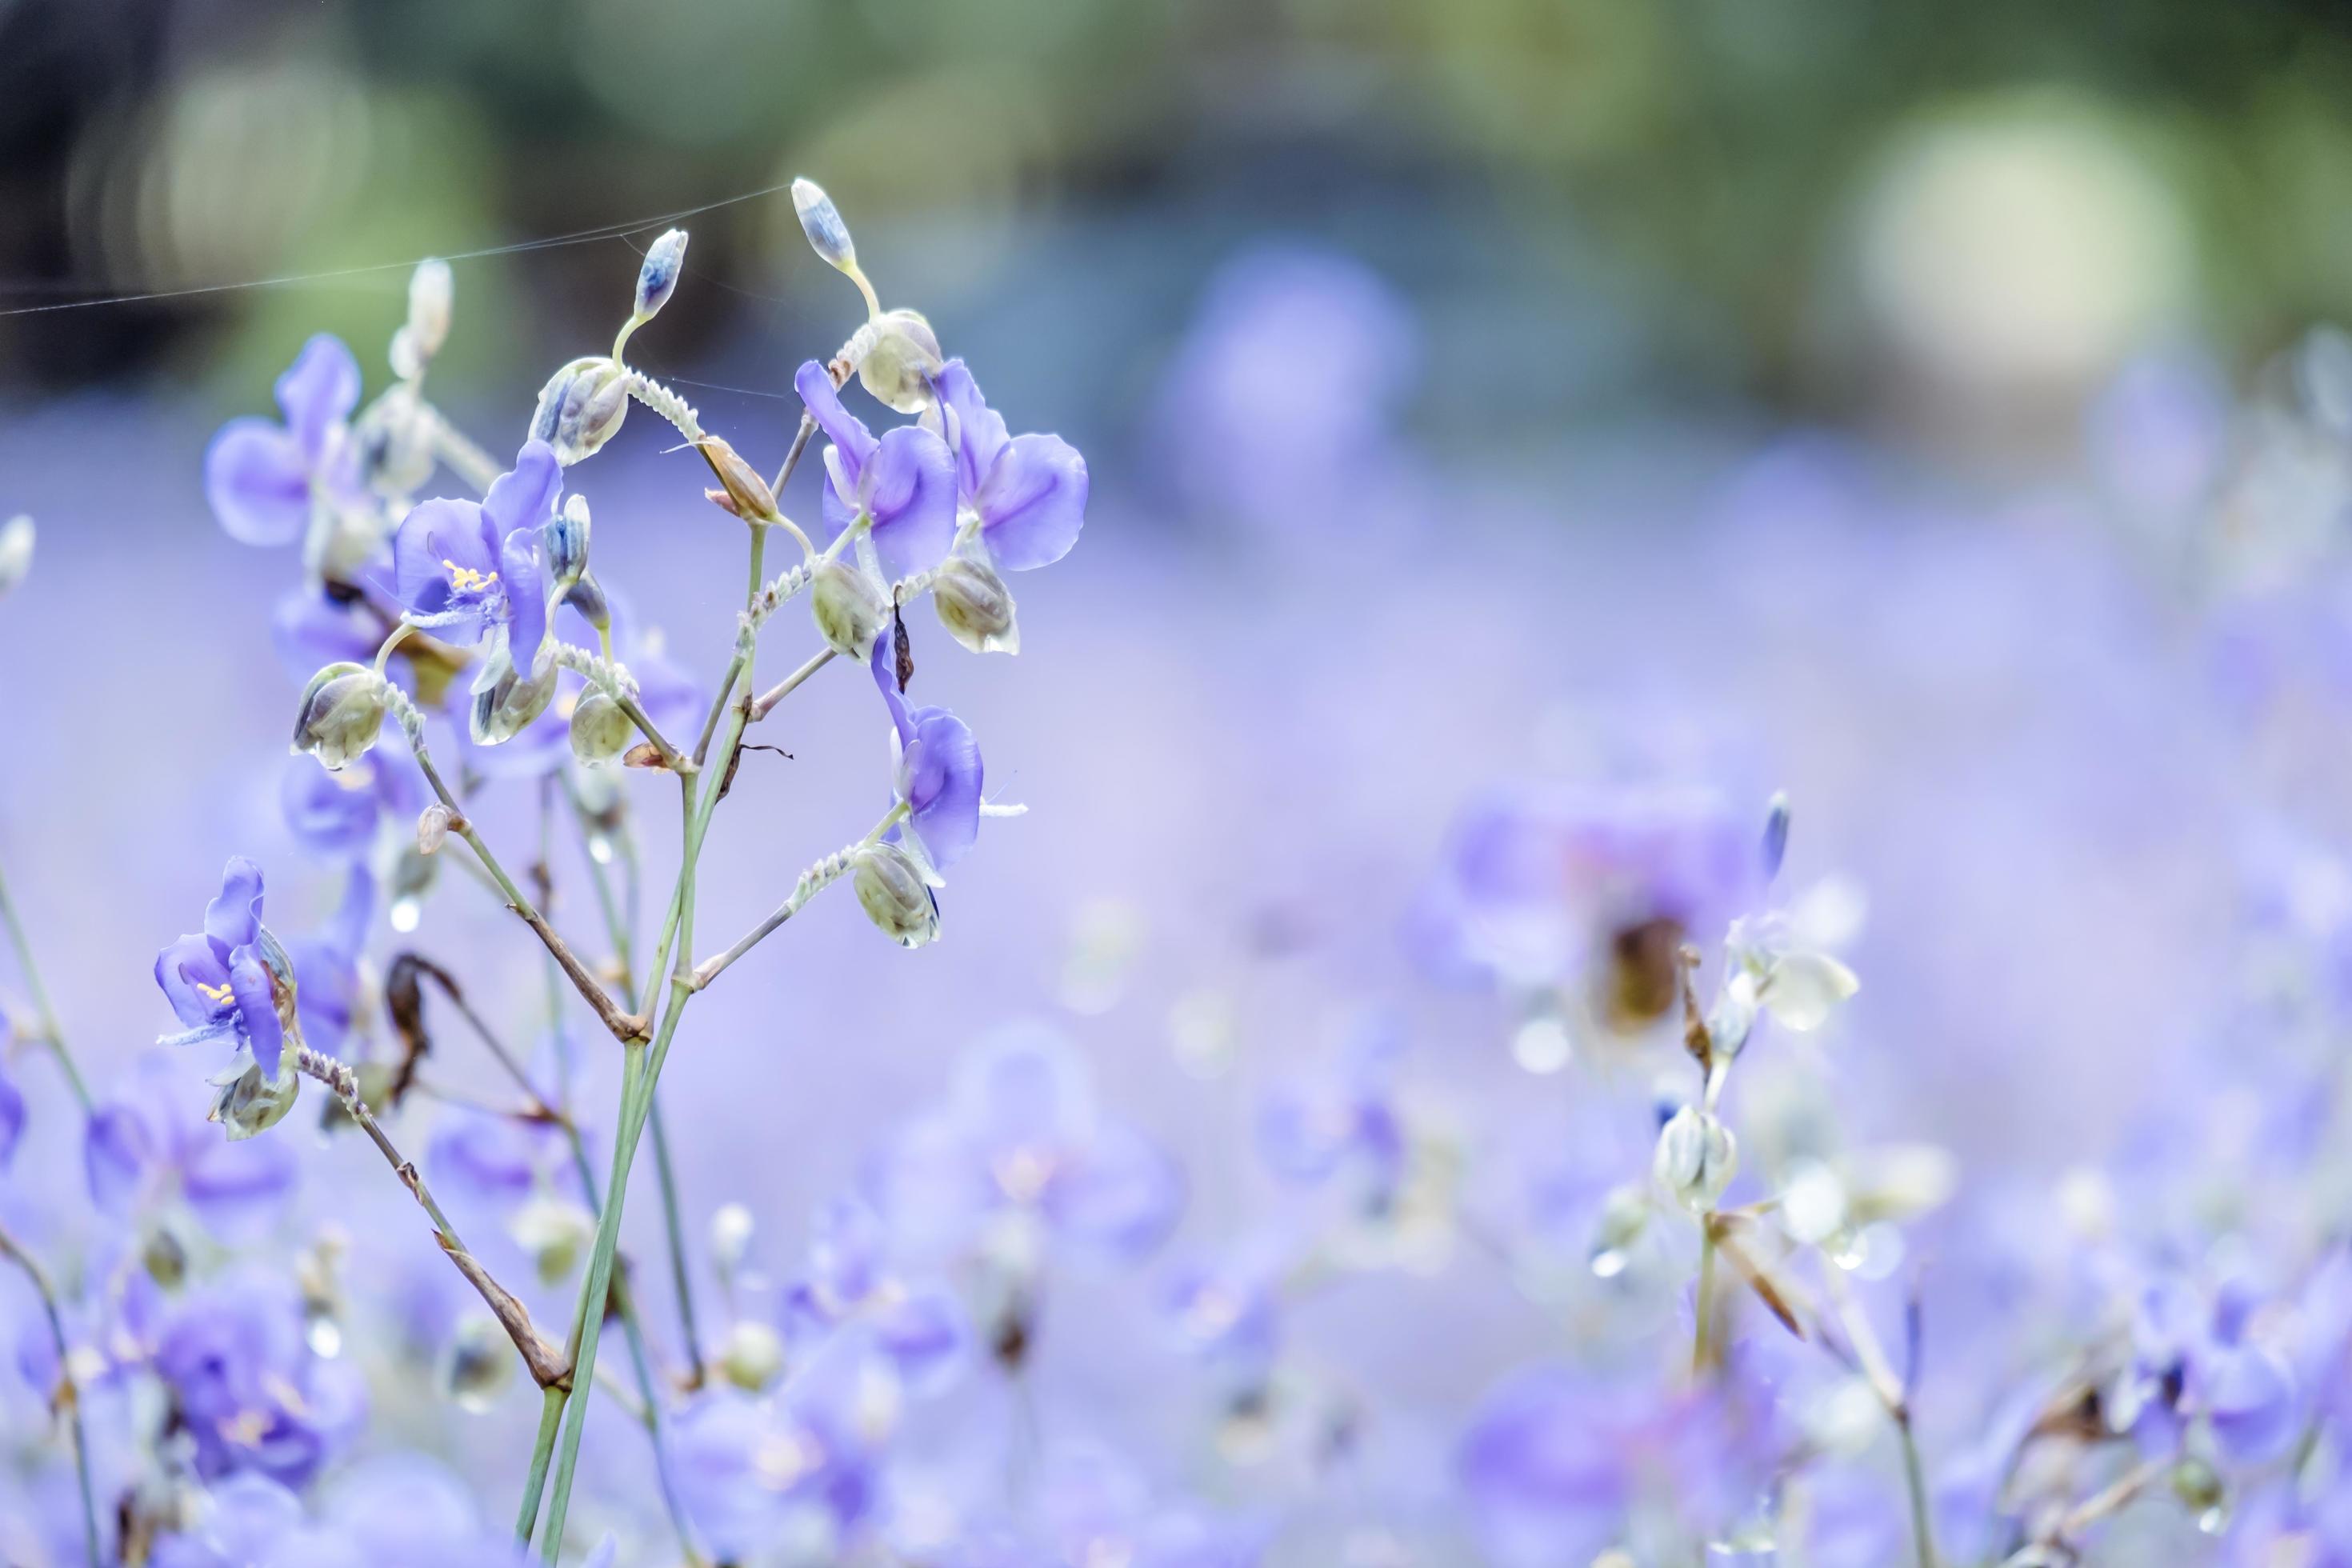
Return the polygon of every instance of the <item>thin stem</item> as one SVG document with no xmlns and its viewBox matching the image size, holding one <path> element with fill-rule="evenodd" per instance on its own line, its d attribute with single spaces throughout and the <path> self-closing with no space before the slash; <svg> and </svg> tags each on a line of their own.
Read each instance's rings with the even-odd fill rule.
<svg viewBox="0 0 2352 1568">
<path fill-rule="evenodd" d="M 1709 1330 L 1714 1285 L 1717 1243 L 1712 1214 L 1702 1218 L 1702 1244 L 1694 1307 L 1696 1322 L 1692 1369 L 1694 1379 L 1704 1377 L 1709 1363 Z"/>
<path fill-rule="evenodd" d="M 669 742 L 663 734 L 635 696 L 620 694 L 615 699 L 623 711 L 653 746 L 667 768 L 675 773 L 693 772 L 694 764 Z"/>
<path fill-rule="evenodd" d="M 425 411 L 431 421 L 432 445 L 435 455 L 470 486 L 485 494 L 503 471 L 499 462 L 458 430 L 436 409 L 427 405 Z"/>
<path fill-rule="evenodd" d="M 1902 1449 L 1915 1553 L 1918 1568 L 1937 1568 L 1937 1561 L 1934 1548 L 1928 1499 L 1923 1468 L 1907 1407 L 1894 1418 Z"/>
<path fill-rule="evenodd" d="M 793 443 L 771 489 L 780 500 L 786 484 L 793 473 L 817 426 L 814 415 L 804 411 Z"/>
<path fill-rule="evenodd" d="M 515 1531 L 519 1542 L 528 1548 L 536 1525 L 549 1466 L 566 1401 L 566 1392 L 562 1387 L 550 1386 L 544 1390 L 541 1413 Z"/>
<path fill-rule="evenodd" d="M 5 876 L 0 876 L 0 922 L 4 922 L 16 956 L 19 970 L 38 1014 L 44 1042 L 57 1061 L 85 1113 L 92 1110 L 93 1101 L 64 1039 L 53 1005 L 35 961 L 16 910 L 8 894 Z"/>
<path fill-rule="evenodd" d="M 51 1281 L 36 1258 L 4 1228 L 0 1228 L 0 1252 L 16 1263 L 31 1282 L 42 1302 L 58 1363 L 58 1384 L 55 1394 L 56 1405 L 68 1414 L 82 1510 L 87 1559 L 90 1568 L 100 1568 L 101 1548 L 89 1463 L 86 1427 L 79 1388 L 72 1376 L 68 1345 L 58 1300 Z"/>
<path fill-rule="evenodd" d="M 903 801 L 895 805 L 860 842 L 835 852 L 804 870 L 783 902 L 727 950 L 693 970 L 691 986 L 698 991 L 707 987 L 718 975 L 795 915 L 814 895 L 850 871 L 856 852 L 878 841 L 884 834 L 907 817 L 909 807 Z"/>
<path fill-rule="evenodd" d="M 836 656 L 834 649 L 827 647 L 817 653 L 776 685 L 752 700 L 750 719 L 753 721 L 763 720 L 771 710 Z"/>
<path fill-rule="evenodd" d="M 613 1034 L 624 1042 L 643 1039 L 645 1021 L 623 1012 L 502 867 L 465 813 L 421 744 L 412 747 L 420 768 L 441 802 L 452 814 L 451 826 L 457 829 L 497 883 L 510 910 L 525 921 L 543 942 L 569 979 Z"/>
</svg>

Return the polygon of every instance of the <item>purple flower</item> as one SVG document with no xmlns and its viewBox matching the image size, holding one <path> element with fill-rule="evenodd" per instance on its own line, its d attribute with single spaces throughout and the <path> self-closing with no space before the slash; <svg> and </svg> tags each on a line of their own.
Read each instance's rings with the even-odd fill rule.
<svg viewBox="0 0 2352 1568">
<path fill-rule="evenodd" d="M 375 910 L 375 881 L 362 862 L 352 865 L 337 913 L 323 931 L 286 944 L 297 983 L 297 1010 L 306 1041 L 330 1054 L 339 1051 L 349 1033 L 360 1003 L 359 962 Z"/>
<path fill-rule="evenodd" d="M 1298 1082 L 1273 1090 L 1263 1103 L 1257 1121 L 1257 1145 L 1262 1158 L 1277 1175 L 1304 1185 L 1318 1184 L 1344 1170 L 1352 1175 L 1368 1209 L 1384 1211 L 1404 1174 L 1408 1152 L 1406 1130 L 1394 1089 L 1394 1066 L 1401 1048 L 1396 1035 L 1385 1026 L 1372 1026 L 1352 1039 L 1338 1071 L 1326 1079 Z"/>
<path fill-rule="evenodd" d="M 274 386 L 284 424 L 256 416 L 233 419 L 216 434 L 205 457 L 207 500 L 223 529 L 240 542 L 266 547 L 292 542 L 309 523 L 317 489 L 355 493 L 359 488 L 352 447 L 346 438 L 346 422 L 361 394 L 360 370 L 349 350 L 331 334 L 313 336 Z"/>
<path fill-rule="evenodd" d="M 302 1486 L 356 1433 L 364 1419 L 365 1395 L 359 1372 L 348 1363 L 317 1357 L 307 1342 L 301 1294 L 286 1279 L 241 1273 L 201 1287 L 180 1302 L 164 1326 L 153 1369 L 172 1398 L 175 1414 L 194 1442 L 197 1472 L 209 1479 L 251 1469 L 295 1489 Z"/>
<path fill-rule="evenodd" d="M 368 663 L 373 659 L 387 630 L 383 616 L 362 598 L 339 596 L 311 588 L 299 588 L 282 595 L 272 616 L 272 645 L 289 676 L 298 682 L 308 682 L 320 668 L 338 662 Z"/>
<path fill-rule="evenodd" d="M 896 1427 L 887 1402 L 877 1403 L 866 1374 L 872 1361 L 851 1336 L 833 1341 L 797 1371 L 784 1392 L 772 1399 L 754 1400 L 730 1388 L 711 1389 L 697 1396 L 668 1423 L 665 1437 L 681 1507 L 696 1533 L 719 1561 L 748 1560 L 791 1531 L 796 1522 L 815 1522 L 835 1537 L 855 1531 L 868 1520 L 877 1504 L 884 1447 Z"/>
<path fill-rule="evenodd" d="M 980 751 L 969 727 L 942 707 L 912 707 L 897 687 L 890 637 L 877 639 L 870 666 L 890 714 L 893 728 L 894 784 L 897 799 L 908 807 L 907 822 L 933 867 L 943 870 L 961 858 L 977 837 L 984 773 Z"/>
<path fill-rule="evenodd" d="M 856 1324 L 898 1378 L 918 1393 L 938 1392 L 961 1370 L 971 1338 L 963 1309 L 950 1293 L 937 1286 L 908 1286 L 892 1271 L 884 1255 L 887 1237 L 881 1216 L 861 1197 L 844 1194 L 819 1209 L 805 1270 L 787 1296 L 788 1324 L 797 1343 L 807 1344 Z"/>
<path fill-rule="evenodd" d="M 185 1029 L 157 1043 L 179 1045 L 226 1037 L 240 1047 L 248 1047 L 267 1076 L 276 1078 L 284 1029 L 277 1000 L 277 981 L 265 952 L 276 945 L 262 925 L 263 879 L 259 867 L 240 856 L 226 862 L 220 892 L 206 908 L 203 933 L 184 935 L 159 952 L 154 970 L 156 979 Z"/>
<path fill-rule="evenodd" d="M 980 534 L 994 563 L 1003 570 L 1018 571 L 1051 564 L 1067 553 L 1081 531 L 1090 482 L 1085 458 L 1058 436 L 1034 434 L 1009 437 L 1003 418 L 987 406 L 964 361 L 948 361 L 935 380 L 940 402 L 954 418 L 949 433 L 955 447 L 958 501 L 978 518 Z M 922 417 L 926 427 L 937 427 L 940 416 L 928 409 Z"/>
<path fill-rule="evenodd" d="M 5 1173 L 12 1163 L 26 1121 L 26 1104 L 21 1092 L 5 1070 L 0 1070 L 0 1173 Z M 0 1038 L 8 1038 L 9 1026 L 5 1013 L 0 1013 Z"/>
<path fill-rule="evenodd" d="M 291 1189 L 298 1162 L 292 1146 L 276 1140 L 225 1141 L 185 1102 L 184 1069 L 163 1053 L 148 1052 L 115 1093 L 94 1110 L 84 1129 L 84 1173 L 91 1198 L 102 1213 L 128 1216 L 176 1198 L 186 1202 L 209 1226 L 219 1232 L 241 1231 L 276 1211 Z"/>
<path fill-rule="evenodd" d="M 396 725 L 385 725 L 371 752 L 338 770 L 322 768 L 308 754 L 289 758 L 281 783 L 279 805 L 289 829 L 302 848 L 340 861 L 365 856 L 376 840 L 379 824 L 388 818 L 396 824 L 413 820 L 425 801 L 422 776 Z"/>
<path fill-rule="evenodd" d="M 822 497 L 822 513 L 828 542 L 863 516 L 870 518 L 873 543 L 888 577 L 900 579 L 936 564 L 947 553 L 953 538 L 956 493 L 954 459 L 938 435 L 919 426 L 898 426 L 877 438 L 844 407 L 824 366 L 811 360 L 796 373 L 794 387 L 830 441 L 824 458 L 828 479 Z"/>
<path fill-rule="evenodd" d="M 509 658 L 519 673 L 532 670 L 546 630 L 548 608 L 537 553 L 538 527 L 550 517 L 562 486 L 562 471 L 551 447 L 534 438 L 520 447 L 513 468 L 494 481 L 483 501 L 436 498 L 416 505 L 401 522 L 393 541 L 394 594 L 414 624 L 461 641 L 477 642 L 503 627 Z"/>
</svg>

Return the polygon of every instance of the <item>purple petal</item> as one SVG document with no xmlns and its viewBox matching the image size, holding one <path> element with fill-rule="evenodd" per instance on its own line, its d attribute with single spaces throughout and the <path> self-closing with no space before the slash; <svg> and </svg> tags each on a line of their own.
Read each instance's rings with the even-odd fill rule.
<svg viewBox="0 0 2352 1568">
<path fill-rule="evenodd" d="M 895 649 L 890 637 L 879 637 L 869 658 L 869 668 L 886 703 L 901 753 L 915 740 L 914 711 L 898 687 L 896 675 Z"/>
<path fill-rule="evenodd" d="M 182 1024 L 193 1029 L 221 1021 L 231 1008 L 231 1001 L 220 989 L 228 985 L 228 967 L 207 936 L 184 935 L 159 953 L 154 969 L 155 977 Z M 213 986 L 215 994 L 207 995 L 198 986 Z"/>
<path fill-rule="evenodd" d="M 293 1143 L 282 1138 L 257 1138 L 234 1142 L 216 1137 L 202 1140 L 188 1156 L 182 1173 L 182 1194 L 216 1236 L 242 1231 L 291 1192 L 299 1165 Z"/>
<path fill-rule="evenodd" d="M 257 416 L 228 421 L 215 437 L 205 457 L 205 479 L 207 500 L 225 532 L 241 543 L 265 547 L 289 544 L 304 532 L 311 510 L 308 468 L 299 445 L 280 426 Z"/>
<path fill-rule="evenodd" d="M 394 597 L 413 615 L 428 617 L 449 608 L 452 599 L 452 568 L 485 577 L 500 567 L 495 537 L 486 531 L 484 509 L 478 503 L 465 500 L 436 499 L 418 503 L 400 524 L 393 542 Z M 481 629 L 478 625 L 470 635 L 478 638 Z"/>
<path fill-rule="evenodd" d="M 914 1393 L 937 1393 L 959 1371 L 971 1338 L 961 1303 L 948 1291 L 935 1287 L 914 1291 L 881 1311 L 872 1326 L 876 1342 Z"/>
<path fill-rule="evenodd" d="M 914 739 L 906 747 L 904 766 L 912 826 L 936 868 L 944 870 L 968 851 L 976 838 L 983 782 L 983 766 L 977 742 L 967 724 L 943 710 L 925 709 L 916 714 Z"/>
<path fill-rule="evenodd" d="M 1016 572 L 1051 564 L 1065 556 L 1079 537 L 1090 484 L 1084 457 L 1055 435 L 1023 435 L 1010 442 L 982 481 L 975 505 L 982 519 L 982 535 L 998 567 Z"/>
<path fill-rule="evenodd" d="M 288 427 L 310 465 L 316 465 L 330 429 L 348 417 L 361 394 L 361 371 L 350 350 L 331 334 L 320 333 L 310 338 L 291 366 L 278 378 L 274 391 Z"/>
<path fill-rule="evenodd" d="M 22 1132 L 26 1118 L 26 1107 L 23 1095 L 5 1073 L 0 1073 L 0 1172 L 5 1172 L 12 1162 Z"/>
<path fill-rule="evenodd" d="M 1003 418 L 986 405 L 965 363 L 960 358 L 949 361 L 935 379 L 935 388 L 941 402 L 956 416 L 956 447 L 959 494 L 968 501 L 978 495 L 982 481 L 1007 443 L 1007 428 Z"/>
<path fill-rule="evenodd" d="M 373 759 L 365 759 L 341 772 L 329 773 L 306 755 L 289 758 L 280 788 L 281 812 L 289 831 L 302 848 L 321 856 L 346 857 L 362 853 L 373 844 L 382 800 L 373 785 Z"/>
<path fill-rule="evenodd" d="M 845 473 L 840 448 L 828 447 L 823 458 L 828 481 L 822 487 L 820 500 L 823 541 L 828 545 L 859 515 L 862 508 L 856 499 L 856 480 Z"/>
<path fill-rule="evenodd" d="M 234 857 L 225 866 L 220 892 L 207 907 L 205 921 L 205 933 L 223 949 L 233 951 L 254 942 L 259 926 L 264 893 L 262 871 L 253 860 L 245 857 Z"/>
<path fill-rule="evenodd" d="M 1133 1259 L 1157 1247 L 1173 1228 L 1185 1199 L 1183 1177 L 1172 1158 L 1125 1123 L 1107 1122 L 1099 1128 L 1081 1160 L 1051 1185 L 1046 1206 L 1055 1223 L 1074 1237 L 1123 1259 Z"/>
<path fill-rule="evenodd" d="M 968 1056 L 960 1069 L 955 1095 L 959 1118 L 992 1156 L 1027 1149 L 1053 1155 L 1083 1143 L 1094 1129 L 1095 1112 L 1085 1065 L 1066 1037 L 1049 1026 L 1018 1023 L 991 1031 Z"/>
<path fill-rule="evenodd" d="M 341 601 L 310 589 L 296 589 L 280 597 L 272 619 L 272 644 L 290 677 L 305 683 L 322 666 L 340 661 L 370 662 L 383 638 L 382 623 L 362 600 Z"/>
<path fill-rule="evenodd" d="M 810 414 L 841 456 L 843 471 L 851 493 L 856 491 L 865 465 L 876 449 L 877 442 L 865 425 L 846 411 L 824 367 L 814 360 L 804 363 L 795 374 L 794 386 Z"/>
<path fill-rule="evenodd" d="M 895 580 L 934 566 L 945 556 L 953 540 L 955 522 L 953 459 L 940 437 L 917 426 L 903 426 L 888 431 L 878 443 L 864 482 L 866 505 L 873 518 L 872 537 L 888 576 Z"/>
<path fill-rule="evenodd" d="M 550 516 L 562 484 L 562 469 L 551 447 L 542 440 L 529 439 L 518 452 L 514 468 L 493 481 L 481 506 L 495 531 L 503 534 L 517 529 L 534 528 Z"/>
<path fill-rule="evenodd" d="M 278 1074 L 283 1028 L 278 1015 L 272 976 L 257 952 L 242 951 L 231 961 L 230 982 L 255 1058 L 266 1075 L 274 1079 Z"/>
<path fill-rule="evenodd" d="M 96 1110 L 86 1124 L 83 1152 L 86 1180 L 93 1201 L 106 1213 L 119 1215 L 127 1211 L 142 1186 L 155 1157 L 154 1140 L 143 1119 L 130 1105 L 111 1104 Z"/>
<path fill-rule="evenodd" d="M 502 543 L 501 556 L 509 620 L 509 651 L 518 671 L 528 672 L 535 668 L 547 626 L 547 609 L 543 580 L 535 550 L 536 529 L 524 527 L 509 533 Z"/>
</svg>

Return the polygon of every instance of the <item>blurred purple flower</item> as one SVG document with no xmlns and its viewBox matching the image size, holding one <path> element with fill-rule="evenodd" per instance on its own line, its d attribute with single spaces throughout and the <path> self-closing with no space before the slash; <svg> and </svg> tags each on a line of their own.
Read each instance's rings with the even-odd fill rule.
<svg viewBox="0 0 2352 1568">
<path fill-rule="evenodd" d="M 810 360 L 795 374 L 794 387 L 830 442 L 824 456 L 827 477 L 821 505 L 826 540 L 833 540 L 862 515 L 870 516 L 872 540 L 887 575 L 897 580 L 931 567 L 946 554 L 955 531 L 955 460 L 938 435 L 919 426 L 900 426 L 876 438 L 860 420 L 846 412 L 824 365 Z"/>
<path fill-rule="evenodd" d="M 934 1393 L 954 1378 L 969 1354 L 971 1332 L 962 1307 L 949 1291 L 938 1286 L 908 1285 L 892 1270 L 885 1255 L 887 1238 L 880 1215 L 863 1198 L 845 1194 L 822 1206 L 816 1215 L 806 1268 L 786 1295 L 787 1326 L 796 1345 L 813 1345 L 852 1323 L 859 1325 L 912 1393 Z"/>
<path fill-rule="evenodd" d="M 320 1358 L 309 1348 L 301 1294 L 288 1279 L 255 1273 L 239 1273 L 200 1286 L 177 1303 L 164 1326 L 153 1369 L 172 1398 L 174 1414 L 194 1442 L 196 1470 L 207 1479 L 251 1469 L 298 1489 L 348 1444 L 365 1420 L 365 1392 L 360 1374 L 350 1363 Z"/>
<path fill-rule="evenodd" d="M 215 435 L 205 456 L 205 487 L 210 506 L 224 530 L 240 542 L 268 547 L 291 542 L 302 533 L 310 517 L 316 490 L 354 494 L 360 489 L 354 448 L 346 438 L 346 422 L 362 392 L 360 370 L 349 350 L 331 334 L 310 338 L 292 365 L 277 381 L 275 390 L 284 424 L 252 416 L 231 420 Z"/>
<path fill-rule="evenodd" d="M 184 1200 L 213 1229 L 225 1232 L 244 1230 L 278 1209 L 292 1188 L 298 1161 L 292 1145 L 278 1140 L 224 1141 L 185 1096 L 185 1073 L 171 1058 L 149 1051 L 119 1081 L 117 1090 L 96 1106 L 84 1130 L 84 1171 L 90 1196 L 103 1214 L 130 1216 L 175 1199 Z"/>
</svg>

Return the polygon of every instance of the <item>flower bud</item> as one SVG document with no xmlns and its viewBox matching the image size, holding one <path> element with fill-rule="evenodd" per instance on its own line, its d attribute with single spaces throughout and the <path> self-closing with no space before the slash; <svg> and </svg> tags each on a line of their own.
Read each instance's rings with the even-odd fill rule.
<svg viewBox="0 0 2352 1568">
<path fill-rule="evenodd" d="M 672 228 L 661 235 L 646 250 L 636 284 L 635 316 L 641 321 L 650 319 L 662 309 L 677 286 L 688 237 L 685 229 Z"/>
<path fill-rule="evenodd" d="M 294 1052 L 291 1042 L 281 1056 L 279 1073 L 274 1080 L 266 1076 L 249 1051 L 241 1049 L 228 1068 L 206 1080 L 219 1091 L 206 1119 L 224 1126 L 229 1142 L 247 1140 L 276 1124 L 293 1108 L 299 1094 L 299 1079 L 294 1069 Z"/>
<path fill-rule="evenodd" d="M 1685 1106 L 1665 1123 L 1660 1133 L 1654 1159 L 1654 1175 L 1686 1208 L 1696 1215 L 1711 1211 L 1737 1170 L 1737 1143 L 1729 1129 L 1711 1114 Z"/>
<path fill-rule="evenodd" d="M 454 289 L 453 275 L 446 260 L 428 258 L 419 263 L 412 275 L 409 287 L 406 327 L 409 345 L 421 361 L 432 359 L 445 344 L 450 326 Z"/>
<path fill-rule="evenodd" d="M 1018 653 L 1019 637 L 1013 598 L 998 572 L 984 561 L 960 554 L 949 556 L 933 574 L 933 603 L 940 620 L 960 644 L 975 652 L 1001 651 Z"/>
<path fill-rule="evenodd" d="M 588 566 L 591 526 L 590 510 L 584 496 L 576 492 L 567 497 L 562 511 L 541 526 L 541 541 L 551 591 L 562 595 L 580 582 Z"/>
<path fill-rule="evenodd" d="M 467 1316 L 457 1328 L 442 1372 L 443 1389 L 447 1397 L 469 1413 L 479 1413 L 493 1407 L 499 1394 L 511 1384 L 519 1358 L 503 1326 L 493 1317 L 477 1312 Z"/>
<path fill-rule="evenodd" d="M 1645 1191 L 1636 1183 L 1612 1188 L 1604 1199 L 1589 1255 L 1588 1263 L 1596 1278 L 1610 1279 L 1622 1273 L 1630 1263 L 1632 1249 L 1637 1245 L 1646 1228 L 1652 1206 Z"/>
<path fill-rule="evenodd" d="M 436 853 L 443 845 L 456 819 L 448 807 L 442 803 L 435 802 L 425 808 L 419 815 L 416 829 L 416 848 L 421 855 L 430 856 Z"/>
<path fill-rule="evenodd" d="M 613 697 L 600 689 L 584 691 L 572 711 L 570 727 L 570 745 L 575 759 L 591 767 L 610 764 L 629 746 L 635 732 L 634 723 Z"/>
<path fill-rule="evenodd" d="M 384 679 L 367 667 L 353 662 L 340 662 L 324 667 L 311 679 L 301 698 L 291 749 L 310 753 L 329 771 L 339 771 L 374 746 L 386 711 Z"/>
<path fill-rule="evenodd" d="M 866 658 L 887 618 L 890 608 L 870 576 L 859 567 L 837 558 L 821 562 L 813 573 L 810 594 L 813 616 L 823 637 L 838 655 L 860 661 Z"/>
<path fill-rule="evenodd" d="M 1778 875 L 1785 856 L 1790 827 L 1790 811 L 1786 792 L 1775 792 L 1769 804 L 1767 819 L 1760 846 L 1760 858 L 1764 878 L 1768 882 Z"/>
<path fill-rule="evenodd" d="M 542 1194 L 522 1204 L 509 1223 L 509 1231 L 517 1244 L 532 1256 L 541 1282 L 551 1286 L 559 1283 L 572 1271 L 593 1237 L 596 1227 L 595 1218 L 576 1202 Z"/>
<path fill-rule="evenodd" d="M 741 1267 L 756 1228 L 754 1217 L 747 1207 L 738 1202 L 722 1205 L 713 1215 L 710 1223 L 710 1246 L 714 1265 L 723 1276 L 731 1274 Z"/>
<path fill-rule="evenodd" d="M 570 466 L 594 453 L 621 428 L 628 405 L 626 372 L 610 357 L 590 356 L 575 360 L 560 368 L 541 390 L 530 428 L 530 437 L 549 442 L 562 465 Z"/>
<path fill-rule="evenodd" d="M 719 1357 L 719 1369 L 729 1383 L 750 1393 L 760 1393 L 780 1377 L 785 1363 L 784 1345 L 775 1330 L 764 1322 L 741 1319 L 731 1326 Z"/>
<path fill-rule="evenodd" d="M 516 672 L 506 647 L 500 646 L 484 667 L 473 688 L 468 731 L 477 744 L 495 745 L 511 739 L 544 711 L 555 695 L 559 668 L 550 659 L 542 674 L 527 679 Z"/>
<path fill-rule="evenodd" d="M 24 580 L 31 568 L 36 537 L 35 524 L 29 515 L 17 515 L 0 527 L 0 596 L 4 596 Z"/>
<path fill-rule="evenodd" d="M 917 948 L 936 939 L 940 931 L 940 910 L 923 869 L 902 846 L 893 841 L 861 847 L 856 857 L 852 882 L 860 906 L 878 929 L 906 948 Z"/>
<path fill-rule="evenodd" d="M 874 342 L 857 366 L 860 383 L 878 401 L 902 414 L 919 414 L 930 405 L 929 380 L 944 363 L 939 341 L 925 318 L 912 310 L 899 309 L 883 314 L 871 324 L 875 331 Z"/>
<path fill-rule="evenodd" d="M 699 447 L 723 487 L 720 490 L 706 490 L 706 496 L 717 505 L 749 521 L 763 521 L 777 516 L 776 499 L 765 479 L 722 438 L 707 437 Z"/>
<path fill-rule="evenodd" d="M 820 186 L 807 178 L 796 178 L 791 186 L 793 204 L 804 234 L 816 253 L 831 265 L 845 272 L 854 271 L 856 265 L 853 241 L 833 201 Z"/>
<path fill-rule="evenodd" d="M 376 494 L 392 497 L 405 496 L 427 482 L 437 461 L 433 448 L 431 418 L 421 406 L 415 389 L 404 382 L 391 386 L 363 411 L 353 427 L 362 479 Z"/>
</svg>

